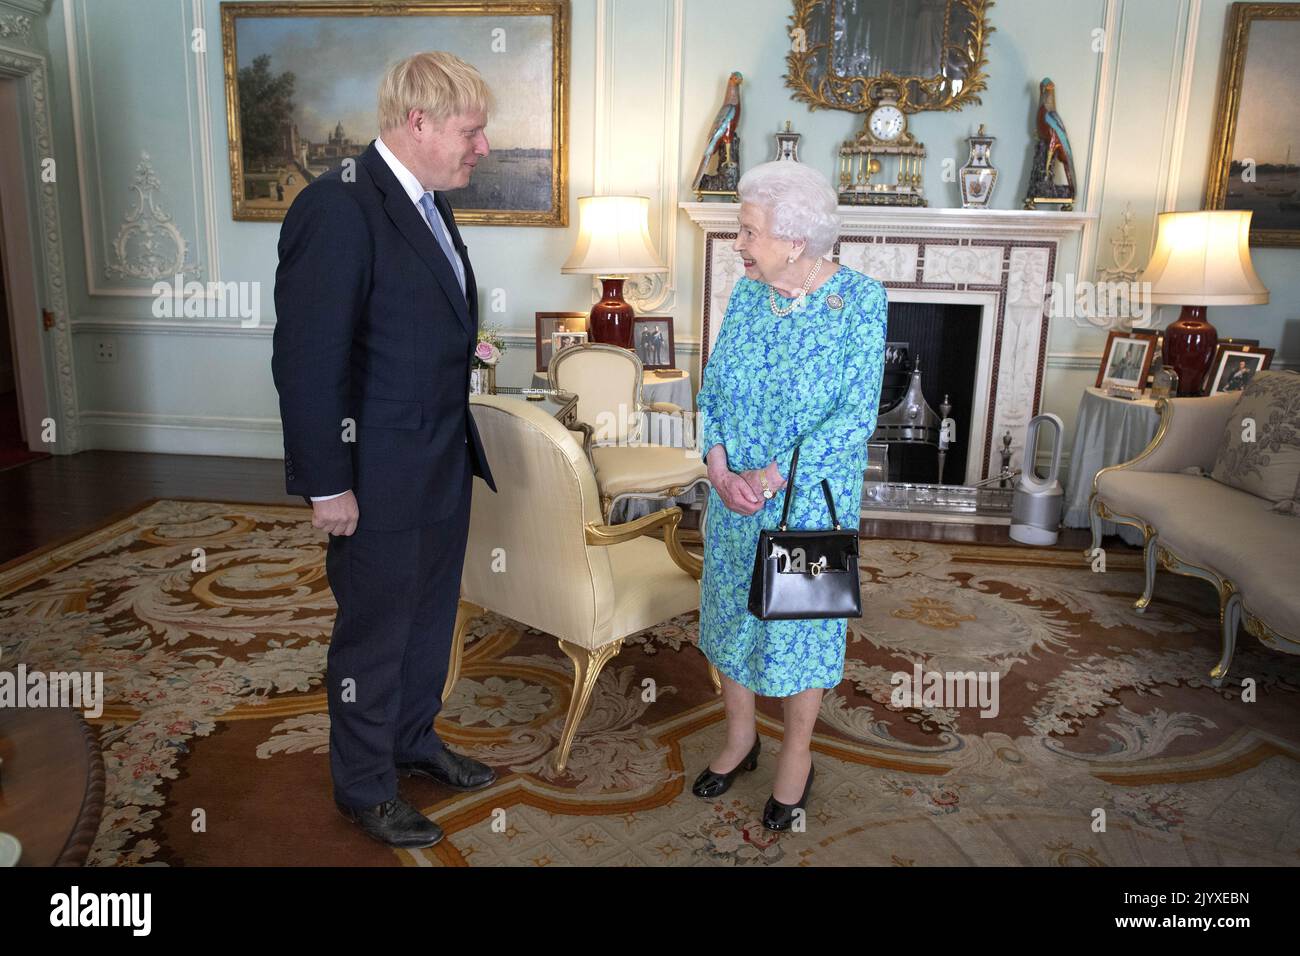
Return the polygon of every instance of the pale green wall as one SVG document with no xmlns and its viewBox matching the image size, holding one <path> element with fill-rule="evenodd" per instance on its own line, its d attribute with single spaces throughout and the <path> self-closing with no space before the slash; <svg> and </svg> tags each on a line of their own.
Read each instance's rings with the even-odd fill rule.
<svg viewBox="0 0 1300 956">
<path fill-rule="evenodd" d="M 280 453 L 275 394 L 269 374 L 272 292 L 278 225 L 231 220 L 218 4 L 212 0 L 55 0 L 41 42 L 49 52 L 64 247 L 75 336 L 77 385 L 86 434 L 93 446 L 272 456 Z M 680 363 L 697 370 L 701 235 L 682 213 L 661 223 L 662 182 L 675 180 L 683 201 L 727 74 L 736 68 L 745 74 L 742 132 L 745 167 L 770 158 L 773 132 L 788 118 L 803 135 L 801 158 L 831 172 L 836 144 L 859 127 L 859 115 L 814 111 L 792 101 L 782 81 L 790 0 L 684 0 L 679 103 L 672 98 L 675 31 L 672 0 L 573 0 L 569 143 L 571 226 L 566 229 L 466 227 L 465 231 L 486 303 L 493 289 L 505 290 L 506 311 L 483 319 L 506 329 L 511 341 L 500 380 L 521 385 L 531 376 L 533 312 L 585 308 L 592 299 L 587 280 L 558 274 L 576 231 L 576 198 L 596 190 L 638 192 L 652 197 L 652 233 L 664 251 L 671 235 L 676 241 L 673 299 Z M 932 205 L 957 205 L 957 186 L 940 180 L 944 158 L 965 162 L 965 138 L 981 121 L 998 139 L 992 156 L 1002 173 L 993 205 L 1016 209 L 1023 194 L 1038 80 L 1052 75 L 1083 182 L 1104 162 L 1101 186 L 1084 199 L 1102 213 L 1098 228 L 1062 249 L 1057 275 L 1110 263 L 1107 240 L 1127 203 L 1136 215 L 1139 262 L 1146 260 L 1156 213 L 1165 207 L 1165 170 L 1174 145 L 1185 30 L 1197 30 L 1184 142 L 1172 192 L 1180 209 L 1198 208 L 1204 185 L 1227 0 L 1001 0 L 992 8 L 989 83 L 981 104 L 959 112 L 914 115 L 911 126 L 930 151 L 925 182 Z M 265 318 L 260 329 L 198 328 L 182 319 L 159 327 L 147 297 L 107 293 L 140 291 L 149 285 L 104 276 L 109 247 L 131 199 L 129 184 L 143 150 L 162 179 L 161 198 L 205 270 L 219 260 L 221 279 L 260 280 Z M 1211 317 L 1223 334 L 1248 334 L 1279 350 L 1279 361 L 1300 363 L 1298 251 L 1256 249 L 1256 268 L 1274 295 L 1268 307 L 1213 310 Z M 1091 383 L 1105 332 L 1064 322 L 1053 323 L 1044 407 L 1072 421 L 1081 386 Z M 210 169 L 206 170 L 197 58 L 188 44 L 195 9 L 208 33 L 205 98 Z M 1119 16 L 1113 60 L 1106 61 L 1093 47 L 1108 10 Z M 78 168 L 70 70 L 75 65 L 80 106 L 82 169 Z M 95 363 L 93 345 L 103 335 L 115 339 L 117 363 Z M 94 254 L 95 295 L 89 291 L 83 228 Z M 74 56 L 70 58 L 64 11 L 71 3 Z M 679 149 L 665 161 L 665 137 L 679 131 Z M 1107 62 L 1114 96 L 1099 98 Z"/>
</svg>

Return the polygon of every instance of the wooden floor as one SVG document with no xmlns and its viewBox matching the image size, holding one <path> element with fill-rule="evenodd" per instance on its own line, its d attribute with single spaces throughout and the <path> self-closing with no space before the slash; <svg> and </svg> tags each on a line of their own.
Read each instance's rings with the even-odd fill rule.
<svg viewBox="0 0 1300 956">
<path fill-rule="evenodd" d="M 278 460 L 90 451 L 68 456 L 58 456 L 0 471 L 0 563 L 41 547 L 72 538 L 130 512 L 151 499 L 173 497 L 260 503 L 304 504 L 302 497 L 285 495 L 283 463 Z"/>
<path fill-rule="evenodd" d="M 68 540 L 130 512 L 151 499 L 172 497 L 224 501 L 302 505 L 302 498 L 284 493 L 283 465 L 279 460 L 89 451 L 74 455 L 53 457 L 0 471 L 0 564 L 35 550 Z M 995 544 L 1010 544 L 1005 526 L 972 525 L 922 521 L 870 520 L 861 524 L 865 536 L 929 541 Z M 1064 529 L 1056 547 L 1081 551 L 1089 545 L 1089 533 L 1081 529 Z M 1124 547 L 1118 538 L 1107 538 L 1107 547 Z"/>
</svg>

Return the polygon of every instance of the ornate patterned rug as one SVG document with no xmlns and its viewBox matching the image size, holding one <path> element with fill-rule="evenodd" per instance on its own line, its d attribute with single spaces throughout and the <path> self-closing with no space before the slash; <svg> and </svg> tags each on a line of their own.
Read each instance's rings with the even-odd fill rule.
<svg viewBox="0 0 1300 956">
<path fill-rule="evenodd" d="M 757 822 L 772 781 L 781 728 L 779 700 L 760 700 L 763 753 L 758 767 L 713 804 L 693 798 L 688 787 L 722 740 L 722 710 L 696 647 L 694 614 L 632 636 L 603 673 L 563 775 L 551 763 L 571 687 L 571 666 L 551 637 L 501 617 L 483 617 L 471 631 L 462 678 L 438 722 L 444 740 L 498 768 L 499 781 L 487 791 L 461 795 L 415 779 L 401 782 L 403 796 L 443 825 L 448 838 L 428 851 L 392 851 L 361 836 L 334 811 L 328 783 L 328 722 L 321 683 L 334 606 L 323 570 L 324 543 L 303 508 L 163 500 L 71 543 L 0 569 L 0 648 L 6 668 L 103 672 L 107 705 L 97 725 L 108 774 L 106 813 L 89 862 L 100 865 L 791 865 L 854 864 L 915 865 L 1295 865 L 1300 862 L 1299 659 L 1270 653 L 1244 634 L 1228 682 L 1216 690 L 1206 676 L 1217 657 L 1217 606 L 1208 585 L 1162 573 L 1148 613 L 1130 609 L 1142 579 L 1136 554 L 1111 554 L 1106 573 L 1094 573 L 1076 551 L 869 540 L 861 552 L 866 614 L 850 626 L 844 681 L 825 699 L 814 743 L 818 773 L 803 833 L 770 834 Z M 897 701 L 891 677 L 927 671 L 976 671 L 1000 676 L 996 716 L 943 701 Z"/>
</svg>

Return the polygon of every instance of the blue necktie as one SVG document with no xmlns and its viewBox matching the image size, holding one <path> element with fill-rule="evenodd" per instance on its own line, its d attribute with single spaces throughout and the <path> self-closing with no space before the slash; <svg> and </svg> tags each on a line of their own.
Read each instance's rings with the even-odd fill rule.
<svg viewBox="0 0 1300 956">
<path fill-rule="evenodd" d="M 426 219 L 445 256 L 452 267 L 464 296 L 465 293 L 465 276 L 463 263 L 453 247 L 448 229 L 435 206 L 432 193 L 426 192 L 420 197 L 420 204 Z"/>
</svg>

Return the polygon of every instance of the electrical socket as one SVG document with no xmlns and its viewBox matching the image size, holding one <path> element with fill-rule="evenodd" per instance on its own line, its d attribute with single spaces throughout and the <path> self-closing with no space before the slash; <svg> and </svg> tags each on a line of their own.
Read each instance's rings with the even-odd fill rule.
<svg viewBox="0 0 1300 956">
<path fill-rule="evenodd" d="M 102 363 L 116 363 L 116 354 L 115 339 L 111 338 L 103 338 L 95 340 L 95 361 Z"/>
</svg>

